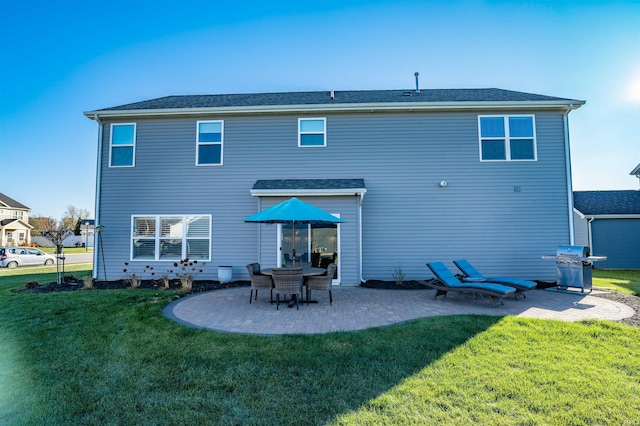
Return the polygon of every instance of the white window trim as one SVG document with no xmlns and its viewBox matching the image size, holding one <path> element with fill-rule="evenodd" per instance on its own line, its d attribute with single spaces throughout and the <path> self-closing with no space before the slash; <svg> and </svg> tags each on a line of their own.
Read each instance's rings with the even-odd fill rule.
<svg viewBox="0 0 640 426">
<path fill-rule="evenodd" d="M 478 115 L 478 122 L 479 155 L 480 162 L 532 162 L 537 161 L 537 144 L 536 123 L 534 114 L 512 114 L 508 115 Z M 485 160 L 482 156 L 482 146 L 481 119 L 484 118 L 503 118 L 504 122 L 505 134 L 505 138 L 489 137 L 483 139 L 492 140 L 503 139 L 505 144 L 505 159 L 491 160 Z M 532 137 L 510 137 L 509 118 L 512 117 L 528 117 L 532 118 L 533 133 Z M 533 138 L 533 159 L 511 159 L 510 141 L 514 140 L 528 140 Z"/>
<path fill-rule="evenodd" d="M 200 120 L 196 122 L 196 160 L 195 165 L 204 167 L 215 166 L 222 166 L 224 162 L 224 120 Z M 221 142 L 199 142 L 199 127 L 201 123 L 221 123 Z M 199 164 L 199 145 L 221 145 L 220 159 L 220 163 L 210 164 Z"/>
<path fill-rule="evenodd" d="M 133 262 L 167 262 L 172 263 L 177 261 L 174 259 L 160 259 L 160 240 L 169 238 L 160 236 L 161 226 L 161 219 L 171 217 L 182 217 L 182 237 L 180 237 L 183 242 L 182 247 L 181 260 L 187 258 L 187 246 L 186 242 L 187 238 L 187 218 L 199 216 L 208 218 L 209 222 L 209 234 L 207 238 L 203 237 L 189 237 L 189 239 L 200 239 L 209 241 L 209 255 L 207 259 L 197 259 L 202 262 L 211 262 L 212 226 L 212 214 L 131 214 L 130 235 L 130 253 L 129 260 Z M 134 248 L 133 246 L 135 238 L 140 239 L 154 239 L 155 243 L 155 259 L 133 259 L 133 252 Z M 156 235 L 152 236 L 138 237 L 134 236 L 135 217 L 151 217 L 155 218 L 156 224 Z"/>
<path fill-rule="evenodd" d="M 135 167 L 136 153 L 137 129 L 137 123 L 111 123 L 110 130 L 109 160 L 109 167 L 118 168 Z M 116 166 L 112 165 L 113 141 L 113 128 L 116 126 L 127 126 L 132 124 L 134 128 L 133 140 L 133 144 L 119 145 L 115 145 L 115 147 L 132 147 L 133 151 L 132 158 L 132 164 L 128 165 Z"/>
<path fill-rule="evenodd" d="M 298 147 L 303 148 L 322 148 L 327 146 L 326 121 L 326 117 L 307 117 L 303 118 L 298 118 Z M 322 132 L 301 132 L 301 121 L 310 121 L 312 120 L 322 120 L 323 124 L 323 128 Z M 323 134 L 324 145 L 301 145 L 302 135 L 318 135 Z"/>
</svg>

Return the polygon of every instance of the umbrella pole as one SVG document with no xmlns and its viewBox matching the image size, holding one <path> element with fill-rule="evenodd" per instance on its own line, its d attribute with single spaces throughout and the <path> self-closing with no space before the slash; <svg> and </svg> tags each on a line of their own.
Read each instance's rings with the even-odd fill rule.
<svg viewBox="0 0 640 426">
<path fill-rule="evenodd" d="M 292 263 L 292 267 L 295 268 L 296 264 L 296 250 L 295 246 L 296 242 L 295 227 L 295 221 L 296 220 L 292 221 L 292 238 L 293 248 L 292 252 L 293 256 Z"/>
</svg>

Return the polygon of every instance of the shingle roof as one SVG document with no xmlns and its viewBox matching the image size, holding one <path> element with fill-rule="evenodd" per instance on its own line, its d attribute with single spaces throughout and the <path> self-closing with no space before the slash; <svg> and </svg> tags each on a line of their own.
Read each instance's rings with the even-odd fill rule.
<svg viewBox="0 0 640 426">
<path fill-rule="evenodd" d="M 334 97 L 331 97 L 332 91 L 291 92 L 201 95 L 183 95 L 169 96 L 102 109 L 96 112 L 109 111 L 210 108 L 266 106 L 353 104 L 399 103 L 482 102 L 549 102 L 584 103 L 584 101 L 492 88 L 482 89 L 428 89 L 417 92 L 413 90 L 369 90 L 347 91 L 333 91 Z"/>
<path fill-rule="evenodd" d="M 5 195 L 1 193 L 0 194 L 0 204 L 5 205 L 6 207 L 18 209 L 30 210 L 30 208 Z"/>
<path fill-rule="evenodd" d="M 309 189 L 313 190 L 318 189 L 361 189 L 365 188 L 364 179 L 287 179 L 283 180 L 258 180 L 251 189 L 258 190 L 294 190 Z"/>
<path fill-rule="evenodd" d="M 640 191 L 634 190 L 619 190 L 617 191 L 578 191 L 574 192 L 574 207 L 583 214 L 588 216 L 599 215 L 609 215 L 640 214 Z"/>
</svg>

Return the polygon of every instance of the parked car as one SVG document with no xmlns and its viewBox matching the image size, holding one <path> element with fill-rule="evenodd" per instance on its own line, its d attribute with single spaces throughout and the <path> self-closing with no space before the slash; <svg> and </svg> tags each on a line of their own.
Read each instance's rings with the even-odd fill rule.
<svg viewBox="0 0 640 426">
<path fill-rule="evenodd" d="M 4 267 L 13 268 L 18 266 L 31 265 L 52 265 L 55 261 L 55 256 L 45 253 L 38 249 L 26 247 L 0 247 L 0 267 Z"/>
</svg>

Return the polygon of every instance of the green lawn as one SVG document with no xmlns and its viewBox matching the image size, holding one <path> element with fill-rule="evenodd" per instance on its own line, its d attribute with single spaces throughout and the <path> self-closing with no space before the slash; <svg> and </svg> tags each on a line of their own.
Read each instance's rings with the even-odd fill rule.
<svg viewBox="0 0 640 426">
<path fill-rule="evenodd" d="M 596 270 L 593 271 L 593 285 L 597 287 L 601 287 L 620 292 L 640 296 L 640 270 Z"/>
<path fill-rule="evenodd" d="M 509 317 L 461 316 L 427 318 L 389 327 L 316 336 L 265 336 L 235 335 L 187 328 L 162 316 L 161 309 L 180 294 L 172 291 L 133 290 L 87 291 L 47 294 L 15 294 L 11 290 L 22 287 L 26 281 L 52 282 L 55 277 L 24 268 L 0 273 L 0 424 L 225 424 L 332 424 L 360 425 L 365 424 L 507 424 L 546 425 L 637 424 L 640 414 L 640 329 L 604 321 L 570 323 Z M 89 274 L 90 270 L 72 272 L 78 276 Z"/>
</svg>

